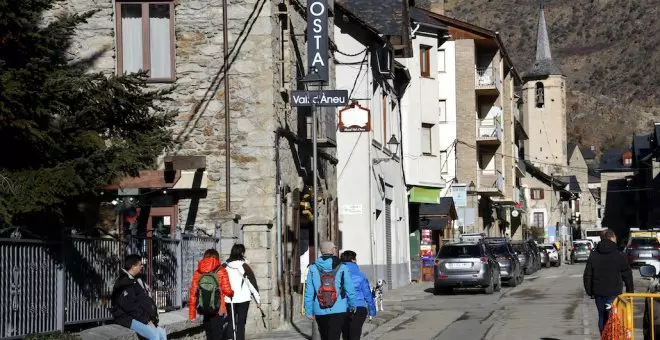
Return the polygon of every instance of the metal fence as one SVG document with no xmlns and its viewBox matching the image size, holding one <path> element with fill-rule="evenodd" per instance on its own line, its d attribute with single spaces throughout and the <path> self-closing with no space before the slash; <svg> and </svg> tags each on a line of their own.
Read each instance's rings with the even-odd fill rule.
<svg viewBox="0 0 660 340">
<path fill-rule="evenodd" d="M 193 272 L 205 249 L 217 247 L 218 238 L 198 235 L 177 234 L 172 238 L 151 236 L 147 237 L 127 237 L 122 240 L 112 237 L 89 237 L 68 235 L 56 242 L 31 239 L 0 238 L 0 317 L 0 339 L 20 338 L 28 334 L 52 332 L 64 330 L 65 326 L 110 320 L 110 298 L 114 282 L 121 268 L 121 256 L 129 254 L 140 254 L 145 259 L 143 275 L 160 310 L 180 309 L 187 300 Z"/>
</svg>

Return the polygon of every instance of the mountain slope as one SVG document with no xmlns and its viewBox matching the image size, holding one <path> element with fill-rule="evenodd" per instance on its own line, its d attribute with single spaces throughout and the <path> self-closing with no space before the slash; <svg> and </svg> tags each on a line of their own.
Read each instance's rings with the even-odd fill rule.
<svg viewBox="0 0 660 340">
<path fill-rule="evenodd" d="M 649 131 L 649 123 L 660 117 L 660 47 L 660 8 L 650 0 L 621 1 L 609 0 L 546 0 L 545 11 L 553 54 L 553 58 L 567 76 L 568 96 L 569 134 L 572 140 L 605 148 L 615 146 L 628 146 L 631 133 Z M 535 54 L 535 43 L 539 9 L 537 0 L 453 0 L 446 3 L 447 15 L 479 25 L 499 32 L 518 70 L 524 72 L 529 69 Z"/>
</svg>

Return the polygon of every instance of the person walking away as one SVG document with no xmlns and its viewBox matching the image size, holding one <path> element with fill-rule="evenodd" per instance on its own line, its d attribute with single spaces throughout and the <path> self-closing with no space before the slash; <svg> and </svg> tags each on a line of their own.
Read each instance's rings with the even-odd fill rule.
<svg viewBox="0 0 660 340">
<path fill-rule="evenodd" d="M 597 307 L 599 319 L 598 324 L 601 335 L 604 327 L 607 322 L 612 304 L 615 298 L 622 293 L 622 287 L 624 282 L 626 287 L 626 293 L 634 292 L 633 277 L 631 268 L 624 254 L 618 250 L 615 233 L 612 230 L 608 229 L 601 234 L 601 240 L 589 257 L 584 271 L 583 280 L 586 294 L 594 299 Z"/>
<path fill-rule="evenodd" d="M 343 252 L 340 258 L 343 264 L 349 269 L 353 285 L 355 289 L 356 305 L 355 313 L 349 314 L 346 318 L 342 332 L 342 336 L 343 340 L 358 340 L 361 338 L 362 328 L 367 317 L 372 318 L 376 315 L 376 307 L 370 287 L 368 279 L 365 274 L 361 272 L 356 262 L 356 252 L 348 250 Z"/>
<path fill-rule="evenodd" d="M 246 261 L 245 254 L 246 250 L 244 244 L 236 244 L 231 249 L 230 256 L 224 266 L 226 267 L 231 285 L 234 294 L 233 298 L 225 297 L 225 302 L 230 304 L 228 315 L 230 319 L 228 330 L 229 334 L 235 334 L 235 340 L 245 340 L 245 329 L 250 301 L 254 298 L 258 308 L 261 308 L 260 298 L 257 281 L 253 271 Z"/>
<path fill-rule="evenodd" d="M 207 340 L 218 340 L 223 338 L 223 326 L 226 313 L 225 297 L 232 297 L 234 293 L 231 287 L 227 271 L 221 264 L 219 253 L 214 249 L 209 249 L 204 252 L 203 259 L 198 262 L 198 266 L 193 275 L 190 289 L 189 304 L 189 319 L 194 322 L 198 313 L 203 316 L 203 326 Z"/>
<path fill-rule="evenodd" d="M 339 340 L 349 309 L 352 314 L 357 304 L 355 289 L 350 271 L 347 266 L 343 265 L 337 256 L 337 247 L 331 242 L 325 241 L 319 246 L 322 256 L 309 266 L 304 295 L 305 311 L 307 318 L 311 320 L 316 319 L 320 335 L 322 340 Z"/>
<path fill-rule="evenodd" d="M 143 269 L 142 257 L 139 255 L 129 255 L 125 258 L 123 268 L 115 282 L 111 296 L 112 305 L 111 312 L 115 323 L 124 327 L 131 329 L 141 336 L 149 340 L 166 340 L 167 336 L 166 331 L 162 328 L 158 327 L 158 312 L 157 307 L 154 301 L 151 297 L 148 288 L 140 277 Z"/>
</svg>

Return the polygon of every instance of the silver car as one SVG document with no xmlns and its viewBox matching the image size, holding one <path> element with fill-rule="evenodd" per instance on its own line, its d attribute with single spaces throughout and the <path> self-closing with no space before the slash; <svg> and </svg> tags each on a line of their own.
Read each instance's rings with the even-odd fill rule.
<svg viewBox="0 0 660 340">
<path fill-rule="evenodd" d="M 626 255 L 631 266 L 652 265 L 656 265 L 660 259 L 660 243 L 656 238 L 650 237 L 634 237 L 636 238 L 631 238 L 626 248 Z"/>
<path fill-rule="evenodd" d="M 452 292 L 454 288 L 471 287 L 477 287 L 484 288 L 485 294 L 491 294 L 495 291 L 499 291 L 501 287 L 500 267 L 495 257 L 489 248 L 482 242 L 476 243 L 464 243 L 446 244 L 439 251 L 435 261 L 434 276 L 434 294 L 440 294 Z"/>
</svg>

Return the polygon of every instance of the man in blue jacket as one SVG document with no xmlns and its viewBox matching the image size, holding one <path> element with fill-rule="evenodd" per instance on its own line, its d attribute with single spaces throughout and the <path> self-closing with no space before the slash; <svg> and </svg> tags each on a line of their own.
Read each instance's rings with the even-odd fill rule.
<svg viewBox="0 0 660 340">
<path fill-rule="evenodd" d="M 356 263 L 357 254 L 353 251 L 347 250 L 341 254 L 341 260 L 344 264 L 349 269 L 356 293 L 356 311 L 346 319 L 342 333 L 343 340 L 359 340 L 361 337 L 363 324 L 366 320 L 367 316 L 372 317 L 376 316 L 376 307 L 367 276 L 361 271 Z"/>
<path fill-rule="evenodd" d="M 316 319 L 322 340 L 339 340 L 348 311 L 354 313 L 356 305 L 356 296 L 351 274 L 348 268 L 342 264 L 337 255 L 337 247 L 331 242 L 325 241 L 320 244 L 321 257 L 314 264 L 310 265 L 307 276 L 304 300 L 306 316 L 311 320 Z"/>
</svg>

